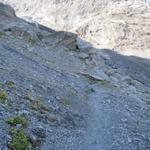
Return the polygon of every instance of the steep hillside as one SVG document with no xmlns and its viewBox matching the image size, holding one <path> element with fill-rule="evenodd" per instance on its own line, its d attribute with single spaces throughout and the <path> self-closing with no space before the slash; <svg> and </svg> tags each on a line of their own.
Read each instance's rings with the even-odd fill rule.
<svg viewBox="0 0 150 150">
<path fill-rule="evenodd" d="M 148 150 L 150 146 L 150 130 L 149 126 L 150 122 L 150 60 L 137 57 L 125 57 L 107 49 L 96 49 L 91 46 L 91 48 L 81 49 L 78 45 L 78 41 L 79 37 L 73 33 L 67 32 L 62 32 L 55 31 L 42 25 L 31 23 L 16 17 L 15 12 L 10 6 L 0 3 L 0 95 L 0 149 L 3 150 L 68 150 Z"/>
<path fill-rule="evenodd" d="M 104 0 L 106 1 L 98 0 L 31 0 L 24 0 L 20 2 L 19 0 L 0 0 L 1 1 L 12 5 L 16 10 L 18 15 L 27 19 L 30 20 L 36 21 L 54 29 L 60 30 L 64 30 L 78 33 L 81 38 L 91 43 L 95 46 L 101 48 L 108 48 L 113 49 L 128 55 L 138 55 L 138 56 L 150 58 L 150 20 L 149 22 L 150 14 L 150 4 L 146 3 L 145 0 Z M 84 44 L 84 47 L 90 47 L 79 40 L 79 45 Z"/>
</svg>

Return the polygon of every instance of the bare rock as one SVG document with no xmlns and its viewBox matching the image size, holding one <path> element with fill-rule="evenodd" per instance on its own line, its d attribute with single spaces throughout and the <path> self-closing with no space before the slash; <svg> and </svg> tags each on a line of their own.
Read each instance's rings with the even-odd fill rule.
<svg viewBox="0 0 150 150">
<path fill-rule="evenodd" d="M 0 3 L 0 14 L 6 16 L 4 17 L 8 17 L 12 18 L 16 17 L 15 12 L 15 10 L 11 7 L 9 5 L 5 5 L 2 3 Z"/>
</svg>

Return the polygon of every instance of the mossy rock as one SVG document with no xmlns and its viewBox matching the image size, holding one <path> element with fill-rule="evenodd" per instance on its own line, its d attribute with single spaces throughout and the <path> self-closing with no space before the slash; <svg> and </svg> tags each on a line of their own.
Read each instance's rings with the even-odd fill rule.
<svg viewBox="0 0 150 150">
<path fill-rule="evenodd" d="M 29 148 L 30 144 L 29 140 L 27 136 L 23 130 L 24 129 L 19 129 L 21 130 L 14 130 L 12 133 L 12 140 L 10 144 L 10 149 L 13 150 L 27 150 Z"/>
</svg>

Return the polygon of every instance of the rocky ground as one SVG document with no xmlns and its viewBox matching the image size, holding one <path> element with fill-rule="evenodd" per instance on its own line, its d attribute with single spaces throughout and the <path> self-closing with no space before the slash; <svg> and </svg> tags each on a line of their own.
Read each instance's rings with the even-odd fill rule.
<svg viewBox="0 0 150 150">
<path fill-rule="evenodd" d="M 30 149 L 35 150 L 117 150 L 150 150 L 150 130 L 149 126 L 150 122 L 150 60 L 137 57 L 131 57 L 120 55 L 115 52 L 108 49 L 97 49 L 93 47 L 81 49 L 77 41 L 79 38 L 74 33 L 64 32 L 58 32 L 41 25 L 28 22 L 16 17 L 14 10 L 10 7 L 0 3 L 0 33 L 0 149 L 3 150 L 13 149 L 18 150 Z"/>
</svg>

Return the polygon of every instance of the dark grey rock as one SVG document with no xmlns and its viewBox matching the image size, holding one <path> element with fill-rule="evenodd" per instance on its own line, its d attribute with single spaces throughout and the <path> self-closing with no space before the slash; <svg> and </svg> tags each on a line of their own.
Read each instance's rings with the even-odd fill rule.
<svg viewBox="0 0 150 150">
<path fill-rule="evenodd" d="M 14 9 L 8 5 L 4 5 L 4 4 L 0 2 L 0 14 L 5 16 L 8 17 L 12 18 L 16 17 Z"/>
</svg>

